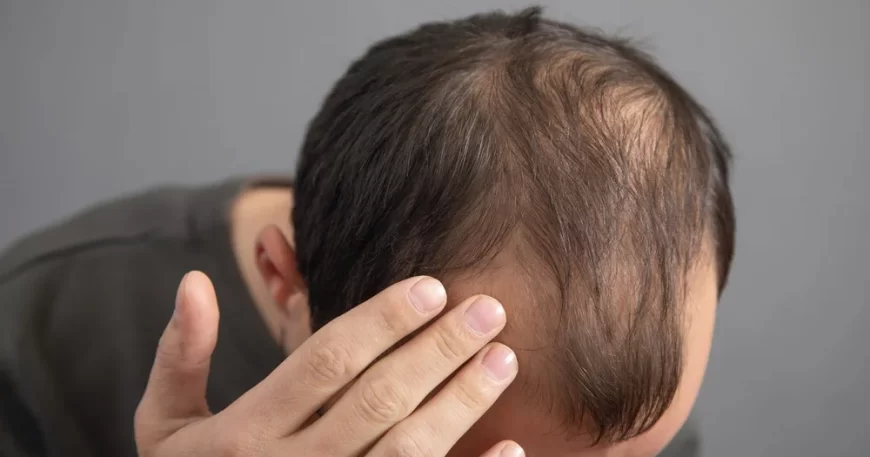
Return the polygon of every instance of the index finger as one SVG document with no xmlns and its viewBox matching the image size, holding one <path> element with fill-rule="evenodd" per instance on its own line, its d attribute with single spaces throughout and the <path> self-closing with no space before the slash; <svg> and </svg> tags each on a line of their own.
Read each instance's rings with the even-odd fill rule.
<svg viewBox="0 0 870 457">
<path fill-rule="evenodd" d="M 395 284 L 326 325 L 299 347 L 267 378 L 247 393 L 228 409 L 228 414 L 242 414 L 246 422 L 257 428 L 259 437 L 274 438 L 286 436 L 294 432 L 326 402 L 354 379 L 382 354 L 437 315 L 446 304 L 446 292 L 441 282 L 429 277 L 416 277 Z"/>
</svg>

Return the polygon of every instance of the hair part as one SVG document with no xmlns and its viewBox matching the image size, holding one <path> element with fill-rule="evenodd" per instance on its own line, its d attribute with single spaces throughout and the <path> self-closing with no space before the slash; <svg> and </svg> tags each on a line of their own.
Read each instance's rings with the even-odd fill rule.
<svg viewBox="0 0 870 457">
<path fill-rule="evenodd" d="M 547 355 L 553 380 L 543 381 L 550 407 L 570 425 L 580 425 L 598 440 L 622 441 L 648 430 L 671 404 L 682 373 L 686 280 L 708 233 L 715 240 L 719 287 L 724 286 L 733 252 L 734 216 L 728 184 L 729 149 L 704 109 L 646 55 L 621 40 L 542 18 L 538 7 L 512 15 L 499 12 L 428 24 L 373 45 L 337 82 L 309 127 L 298 164 L 293 215 L 299 268 L 308 285 L 315 330 L 399 279 L 424 274 L 446 279 L 485 268 L 496 254 L 510 250 L 526 269 L 541 321 L 555 336 Z"/>
</svg>

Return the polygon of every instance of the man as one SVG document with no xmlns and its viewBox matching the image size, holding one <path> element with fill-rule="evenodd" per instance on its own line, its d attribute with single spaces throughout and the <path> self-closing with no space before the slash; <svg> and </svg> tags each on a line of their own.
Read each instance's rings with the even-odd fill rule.
<svg viewBox="0 0 870 457">
<path fill-rule="evenodd" d="M 337 83 L 308 129 L 294 185 L 276 180 L 246 180 L 197 189 L 165 189 L 109 203 L 21 242 L 4 255 L 0 277 L 3 306 L 2 427 L 9 455 L 134 455 L 133 411 L 139 455 L 417 455 L 510 456 L 655 455 L 676 434 L 692 406 L 706 365 L 717 298 L 727 276 L 733 245 L 733 215 L 727 181 L 729 151 L 704 110 L 647 57 L 622 42 L 542 18 L 536 8 L 513 15 L 497 13 L 432 24 L 374 45 Z M 180 277 L 190 270 L 180 286 L 174 312 L 166 299 Z M 692 455 L 696 443 L 678 440 L 677 455 Z"/>
</svg>

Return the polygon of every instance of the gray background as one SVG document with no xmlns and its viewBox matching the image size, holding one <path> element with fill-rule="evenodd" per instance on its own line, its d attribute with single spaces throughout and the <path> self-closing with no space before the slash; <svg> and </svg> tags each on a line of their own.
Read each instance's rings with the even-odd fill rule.
<svg viewBox="0 0 870 457">
<path fill-rule="evenodd" d="M 733 183 L 739 222 L 737 258 L 731 284 L 721 304 L 714 351 L 699 407 L 709 457 L 870 456 L 870 315 L 867 296 L 870 265 L 870 185 L 864 176 L 870 169 L 867 77 L 870 38 L 870 3 L 866 0 L 798 1 L 579 1 L 545 2 L 551 16 L 643 38 L 668 69 L 712 110 L 738 153 Z M 286 0 L 0 0 L 0 244 L 97 200 L 162 182 L 201 182 L 239 172 L 292 170 L 304 126 L 333 80 L 371 41 L 427 20 L 454 17 L 494 7 L 515 8 L 526 2 L 467 0 L 438 1 L 341 1 L 293 2 Z"/>
</svg>

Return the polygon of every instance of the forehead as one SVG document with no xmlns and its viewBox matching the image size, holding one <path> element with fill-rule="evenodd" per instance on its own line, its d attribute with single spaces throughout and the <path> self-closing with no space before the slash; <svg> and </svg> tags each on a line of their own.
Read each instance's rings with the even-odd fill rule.
<svg viewBox="0 0 870 457">
<path fill-rule="evenodd" d="M 456 306 L 474 295 L 488 295 L 498 300 L 505 308 L 507 319 L 505 328 L 496 339 L 520 351 L 528 347 L 541 347 L 544 342 L 540 336 L 547 333 L 550 313 L 547 305 L 556 302 L 546 298 L 557 294 L 554 282 L 546 280 L 546 274 L 530 274 L 532 266 L 519 257 L 516 249 L 508 249 L 500 252 L 482 268 L 443 278 L 448 296 L 448 307 Z"/>
<path fill-rule="evenodd" d="M 522 445 L 528 457 L 574 457 L 587 454 L 589 445 L 581 439 L 571 439 L 558 428 L 553 426 L 554 421 L 538 408 L 527 403 L 524 396 L 516 386 L 511 386 L 501 398 L 457 444 L 447 457 L 478 457 L 495 444 L 506 439 L 512 440 Z"/>
</svg>

